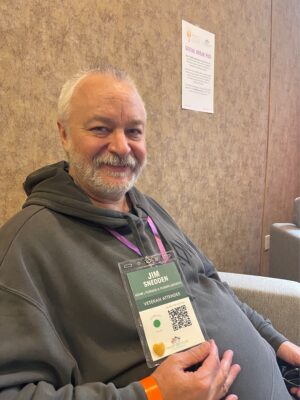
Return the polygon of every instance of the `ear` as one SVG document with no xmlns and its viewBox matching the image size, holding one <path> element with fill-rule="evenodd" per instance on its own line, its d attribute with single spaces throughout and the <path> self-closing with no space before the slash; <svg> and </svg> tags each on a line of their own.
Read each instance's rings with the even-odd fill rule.
<svg viewBox="0 0 300 400">
<path fill-rule="evenodd" d="M 64 125 L 61 121 L 57 121 L 57 126 L 59 131 L 59 135 L 61 140 L 62 145 L 66 153 L 68 153 L 70 145 L 69 135 L 68 134 L 66 129 Z"/>
</svg>

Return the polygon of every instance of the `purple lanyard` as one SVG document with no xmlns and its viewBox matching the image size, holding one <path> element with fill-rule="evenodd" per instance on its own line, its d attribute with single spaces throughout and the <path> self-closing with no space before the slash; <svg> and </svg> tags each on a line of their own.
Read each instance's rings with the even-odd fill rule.
<svg viewBox="0 0 300 400">
<path fill-rule="evenodd" d="M 164 261 L 168 263 L 169 259 L 167 255 L 166 250 L 159 235 L 158 231 L 153 221 L 149 215 L 147 218 L 147 222 L 153 234 L 159 249 Z M 106 228 L 107 231 L 111 233 L 114 237 L 124 244 L 124 245 L 132 250 L 139 255 L 142 256 L 142 254 L 138 247 L 136 246 L 125 237 L 116 231 L 109 228 Z"/>
</svg>

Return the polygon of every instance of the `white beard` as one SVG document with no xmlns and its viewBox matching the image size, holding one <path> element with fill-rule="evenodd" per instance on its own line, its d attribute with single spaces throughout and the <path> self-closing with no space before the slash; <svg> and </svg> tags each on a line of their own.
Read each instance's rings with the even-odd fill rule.
<svg viewBox="0 0 300 400">
<path fill-rule="evenodd" d="M 71 147 L 69 154 L 68 154 L 70 166 L 75 176 L 74 177 L 77 183 L 83 182 L 84 184 L 95 197 L 101 199 L 103 198 L 111 200 L 117 200 L 126 194 L 135 184 L 146 162 L 142 164 L 130 154 L 122 158 L 116 155 L 106 153 L 95 158 L 90 162 L 86 160 L 83 156 L 75 151 Z M 121 183 L 106 182 L 105 177 L 101 176 L 101 165 L 126 166 L 130 167 L 130 172 L 107 172 L 108 176 L 115 177 L 124 177 L 130 174 L 131 175 L 130 179 L 125 182 Z"/>
</svg>

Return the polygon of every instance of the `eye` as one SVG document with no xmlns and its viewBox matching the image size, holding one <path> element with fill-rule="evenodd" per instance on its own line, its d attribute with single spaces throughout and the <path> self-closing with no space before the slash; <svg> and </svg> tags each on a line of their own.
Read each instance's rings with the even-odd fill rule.
<svg viewBox="0 0 300 400">
<path fill-rule="evenodd" d="M 139 128 L 130 128 L 126 130 L 126 133 L 128 137 L 135 139 L 139 138 L 143 134 L 143 130 Z"/>
<path fill-rule="evenodd" d="M 110 133 L 111 129 L 109 127 L 105 126 L 96 126 L 91 128 L 88 130 L 95 134 L 100 135 L 105 135 L 109 133 Z"/>
</svg>

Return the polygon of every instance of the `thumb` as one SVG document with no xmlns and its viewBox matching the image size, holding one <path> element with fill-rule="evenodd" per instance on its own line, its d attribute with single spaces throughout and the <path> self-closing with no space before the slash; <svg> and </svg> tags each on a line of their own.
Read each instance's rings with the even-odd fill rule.
<svg viewBox="0 0 300 400">
<path fill-rule="evenodd" d="M 188 350 L 178 354 L 178 362 L 181 366 L 184 369 L 203 361 L 209 355 L 211 346 L 209 342 L 204 342 L 198 346 L 192 348 Z"/>
</svg>

